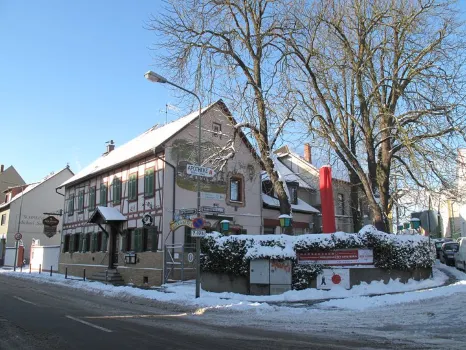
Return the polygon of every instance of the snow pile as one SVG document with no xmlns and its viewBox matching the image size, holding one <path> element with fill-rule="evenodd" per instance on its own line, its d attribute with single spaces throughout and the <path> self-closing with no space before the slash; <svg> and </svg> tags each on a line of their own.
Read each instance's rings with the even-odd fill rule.
<svg viewBox="0 0 466 350">
<path fill-rule="evenodd" d="M 338 232 L 331 234 L 309 234 L 297 236 L 279 235 L 253 235 L 224 236 L 216 232 L 208 235 L 202 240 L 202 250 L 203 254 L 201 262 L 203 271 L 218 273 L 224 273 L 242 276 L 247 276 L 249 268 L 249 261 L 253 259 L 268 259 L 279 260 L 290 259 L 296 262 L 298 253 L 302 253 L 340 249 L 371 248 L 374 253 L 374 266 L 384 269 L 411 270 L 418 268 L 427 268 L 432 266 L 435 258 L 435 249 L 429 245 L 427 237 L 416 235 L 398 235 L 388 234 L 377 230 L 372 226 L 366 226 L 358 233 L 350 233 Z M 294 264 L 293 279 L 295 288 L 300 288 L 306 285 L 305 281 L 314 278 L 322 269 L 322 265 L 312 265 L 308 267 L 304 267 Z"/>
</svg>

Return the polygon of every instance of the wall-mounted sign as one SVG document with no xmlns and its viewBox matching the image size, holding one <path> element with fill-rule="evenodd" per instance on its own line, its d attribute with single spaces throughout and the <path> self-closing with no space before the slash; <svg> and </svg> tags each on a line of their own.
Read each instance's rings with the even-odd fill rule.
<svg viewBox="0 0 466 350">
<path fill-rule="evenodd" d="M 184 216 L 196 214 L 197 210 L 198 209 L 193 208 L 191 209 L 179 209 L 179 215 Z"/>
<path fill-rule="evenodd" d="M 322 273 L 318 275 L 316 281 L 316 285 L 317 289 L 321 289 L 328 290 L 332 289 L 336 287 L 342 287 L 346 289 L 350 289 L 350 269 L 323 269 Z"/>
<path fill-rule="evenodd" d="M 174 231 L 180 227 L 185 226 L 192 228 L 193 228 L 193 225 L 192 220 L 186 219 L 181 219 L 179 220 L 170 222 L 170 230 L 173 231 Z"/>
<path fill-rule="evenodd" d="M 149 214 L 145 214 L 142 219 L 143 226 L 145 227 L 149 227 L 153 225 L 153 217 Z"/>
<path fill-rule="evenodd" d="M 198 229 L 193 229 L 195 230 L 191 230 L 191 237 L 201 238 L 205 236 L 206 234 L 206 230 Z"/>
<path fill-rule="evenodd" d="M 206 213 L 225 213 L 225 208 L 216 206 L 203 206 L 200 208 L 201 212 Z"/>
<path fill-rule="evenodd" d="M 225 200 L 226 196 L 225 194 L 219 193 L 205 192 L 201 192 L 201 198 L 204 199 L 213 200 L 217 200 L 222 201 L 220 200 Z"/>
<path fill-rule="evenodd" d="M 187 174 L 191 175 L 204 177 L 211 178 L 215 175 L 215 173 L 213 169 L 206 167 L 199 166 L 191 164 L 188 164 L 186 170 L 187 170 Z"/>
<path fill-rule="evenodd" d="M 373 264 L 373 249 L 341 249 L 339 250 L 325 251 L 305 253 L 298 253 L 298 264 L 309 264 L 338 265 L 350 265 L 369 264 Z"/>
</svg>

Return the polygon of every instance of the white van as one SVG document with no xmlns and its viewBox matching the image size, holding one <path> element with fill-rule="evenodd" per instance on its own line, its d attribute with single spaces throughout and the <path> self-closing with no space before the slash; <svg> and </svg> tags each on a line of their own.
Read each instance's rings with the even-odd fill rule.
<svg viewBox="0 0 466 350">
<path fill-rule="evenodd" d="M 461 269 L 465 271 L 466 273 L 466 237 L 462 237 L 458 240 L 459 246 L 458 252 L 454 255 L 455 259 L 455 266 L 457 269 Z"/>
</svg>

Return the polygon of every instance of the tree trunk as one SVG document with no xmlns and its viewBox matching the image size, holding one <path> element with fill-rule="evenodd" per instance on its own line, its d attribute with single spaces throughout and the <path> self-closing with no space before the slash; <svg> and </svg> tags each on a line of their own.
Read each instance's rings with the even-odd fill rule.
<svg viewBox="0 0 466 350">
<path fill-rule="evenodd" d="M 351 211 L 353 223 L 354 232 L 358 232 L 362 227 L 362 213 L 359 209 L 359 194 L 360 184 L 359 177 L 353 172 L 351 172 L 350 175 L 351 190 L 350 195 L 350 199 Z"/>
</svg>

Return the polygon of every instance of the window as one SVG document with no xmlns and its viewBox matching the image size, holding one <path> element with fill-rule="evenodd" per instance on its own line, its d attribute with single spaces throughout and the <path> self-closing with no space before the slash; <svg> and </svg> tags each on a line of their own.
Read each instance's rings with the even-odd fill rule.
<svg viewBox="0 0 466 350">
<path fill-rule="evenodd" d="M 121 192 L 122 186 L 121 179 L 116 177 L 113 180 L 112 186 L 113 188 L 113 203 L 116 204 L 120 203 L 121 201 Z"/>
<path fill-rule="evenodd" d="M 6 214 L 2 214 L 1 219 L 1 224 L 2 226 L 5 225 L 6 221 Z"/>
<path fill-rule="evenodd" d="M 79 212 L 83 211 L 84 209 L 84 190 L 80 190 L 78 194 L 78 208 L 77 208 Z"/>
<path fill-rule="evenodd" d="M 146 231 L 145 235 L 145 250 L 148 251 L 152 251 L 156 252 L 158 249 L 158 241 L 159 235 L 158 228 L 154 226 L 144 230 Z"/>
<path fill-rule="evenodd" d="M 7 193 L 5 196 L 5 203 L 9 202 L 10 198 L 10 193 Z"/>
<path fill-rule="evenodd" d="M 96 190 L 95 186 L 89 188 L 89 211 L 93 211 L 95 209 L 96 199 Z"/>
<path fill-rule="evenodd" d="M 275 234 L 275 227 L 264 227 L 264 234 Z"/>
<path fill-rule="evenodd" d="M 69 241 L 69 252 L 71 253 L 79 251 L 80 247 L 80 234 L 78 233 L 71 235 Z"/>
<path fill-rule="evenodd" d="M 132 237 L 134 233 L 134 229 L 128 229 L 124 231 L 124 235 L 122 237 L 122 246 L 121 250 L 126 252 L 131 251 L 133 250 L 132 243 Z"/>
<path fill-rule="evenodd" d="M 62 251 L 64 252 L 62 253 L 69 252 L 70 244 L 70 235 L 64 235 L 63 246 Z"/>
<path fill-rule="evenodd" d="M 107 184 L 105 183 L 101 183 L 100 188 L 100 205 L 103 206 L 107 206 Z"/>
<path fill-rule="evenodd" d="M 298 204 L 298 198 L 297 194 L 298 190 L 298 186 L 294 185 L 291 185 L 287 188 L 289 189 L 290 199 L 291 204 Z"/>
<path fill-rule="evenodd" d="M 87 252 L 91 250 L 90 248 L 91 234 L 89 233 L 83 233 L 81 234 L 80 251 L 83 252 Z"/>
<path fill-rule="evenodd" d="M 136 200 L 137 198 L 137 185 L 138 177 L 137 173 L 136 173 L 129 175 L 128 188 L 128 200 Z"/>
<path fill-rule="evenodd" d="M 338 193 L 337 198 L 337 215 L 345 215 L 344 204 L 344 195 L 340 193 Z"/>
<path fill-rule="evenodd" d="M 234 176 L 230 178 L 229 189 L 229 197 L 230 201 L 235 202 L 243 202 L 243 196 L 244 198 L 243 191 L 243 182 L 242 177 L 238 176 Z"/>
<path fill-rule="evenodd" d="M 154 170 L 153 168 L 151 169 L 147 169 L 145 172 L 144 191 L 146 197 L 149 197 L 154 196 Z"/>
<path fill-rule="evenodd" d="M 102 232 L 98 232 L 96 233 L 92 233 L 91 238 L 91 244 L 90 248 L 91 252 L 98 252 L 102 251 L 102 245 L 103 237 Z"/>
<path fill-rule="evenodd" d="M 219 123 L 213 122 L 212 126 L 213 132 L 213 136 L 215 137 L 219 137 L 221 140 L 222 135 L 221 131 L 221 124 Z"/>
<path fill-rule="evenodd" d="M 106 233 L 100 232 L 99 233 L 98 241 L 100 242 L 100 251 L 102 252 L 106 252 L 107 250 L 108 241 L 108 237 Z"/>
<path fill-rule="evenodd" d="M 71 216 L 74 214 L 74 194 L 70 194 L 68 200 L 68 215 Z"/>
</svg>

